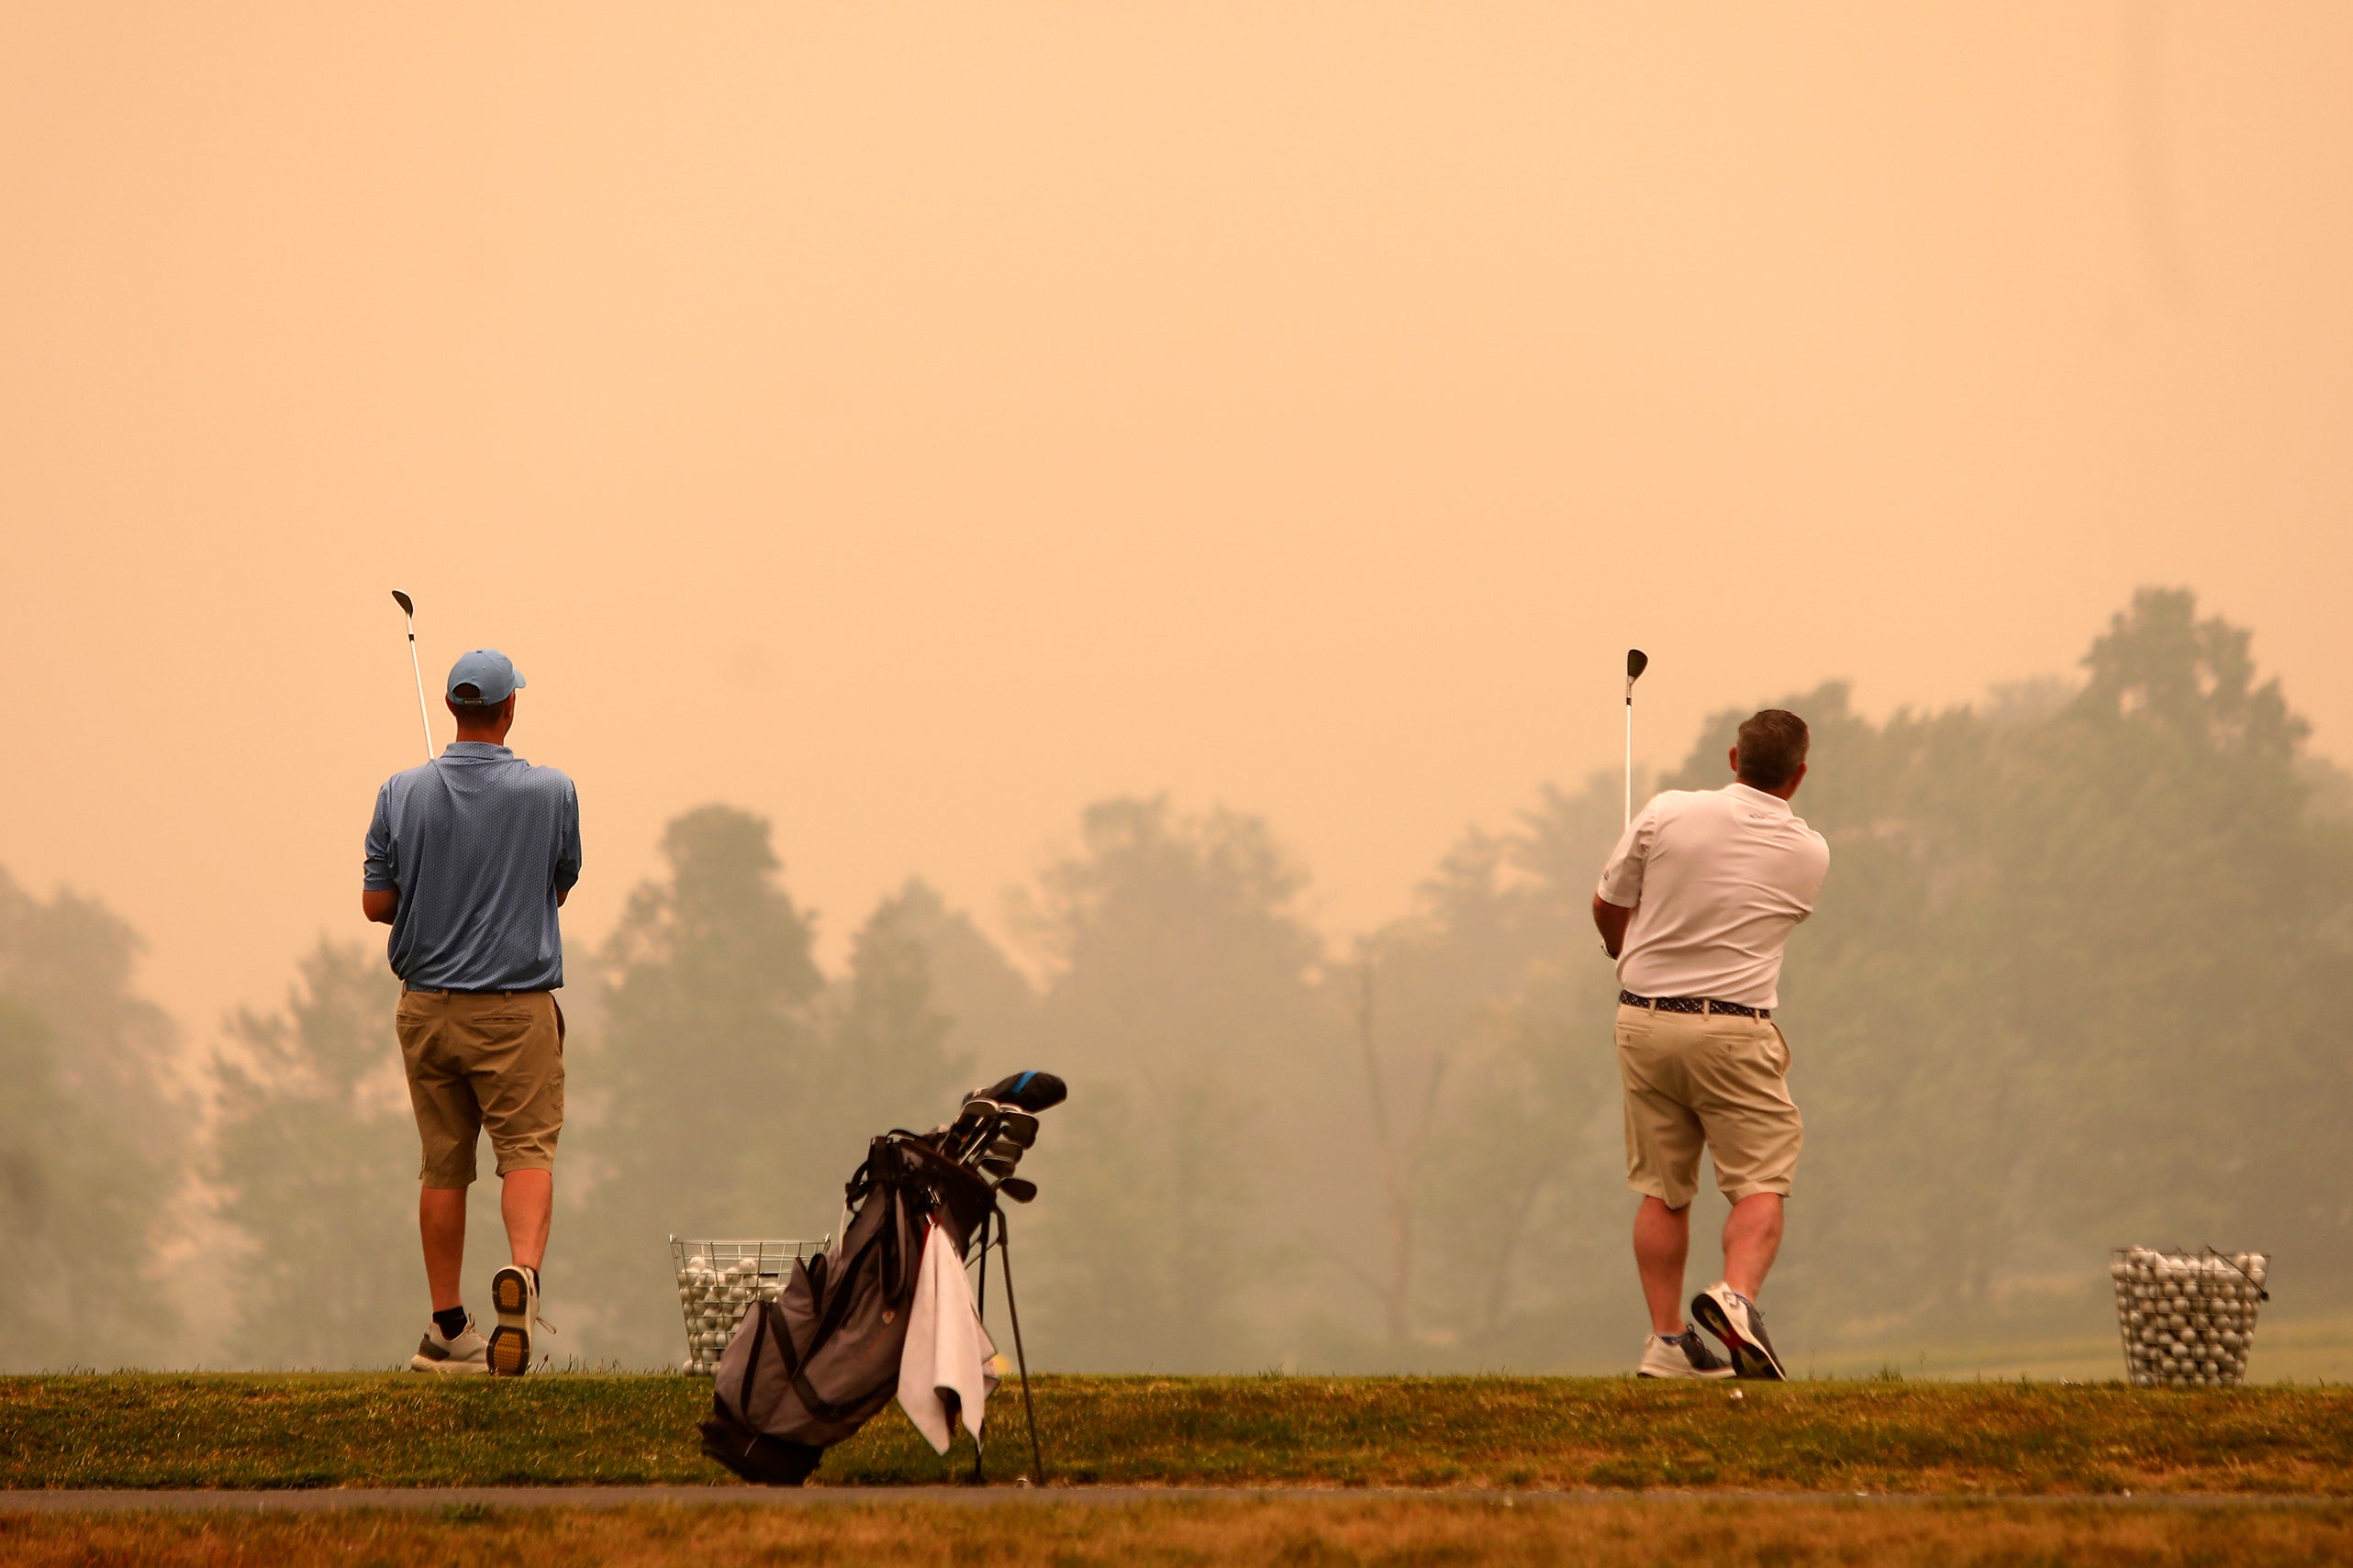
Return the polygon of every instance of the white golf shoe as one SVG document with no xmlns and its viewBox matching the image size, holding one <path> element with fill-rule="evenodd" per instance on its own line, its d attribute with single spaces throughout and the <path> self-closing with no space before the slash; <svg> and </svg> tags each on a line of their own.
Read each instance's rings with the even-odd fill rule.
<svg viewBox="0 0 2353 1568">
<path fill-rule="evenodd" d="M 463 1329 L 455 1338 L 444 1339 L 437 1326 L 429 1326 L 410 1362 L 410 1371 L 446 1374 L 485 1373 L 489 1371 L 488 1342 L 477 1330 L 470 1315 Z"/>
<path fill-rule="evenodd" d="M 496 1272 L 491 1284 L 492 1299 L 497 1320 L 487 1341 L 487 1369 L 496 1375 L 523 1375 L 530 1370 L 535 1330 L 539 1326 L 539 1271 L 510 1264 Z"/>
<path fill-rule="evenodd" d="M 1734 1376 L 1734 1368 L 1712 1351 L 1694 1327 L 1687 1326 L 1681 1334 L 1671 1338 L 1654 1334 L 1647 1337 L 1636 1373 L 1637 1377 L 1723 1379 Z"/>
<path fill-rule="evenodd" d="M 1720 1282 L 1692 1299 L 1691 1315 L 1728 1349 L 1734 1372 L 1739 1378 L 1780 1381 L 1786 1378 L 1754 1301 Z"/>
</svg>

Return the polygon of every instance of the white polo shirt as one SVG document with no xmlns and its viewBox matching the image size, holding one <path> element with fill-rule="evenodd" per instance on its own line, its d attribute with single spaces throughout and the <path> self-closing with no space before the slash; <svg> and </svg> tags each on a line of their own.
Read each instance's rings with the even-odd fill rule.
<svg viewBox="0 0 2353 1568">
<path fill-rule="evenodd" d="M 1655 796 L 1634 818 L 1604 868 L 1597 894 L 1610 904 L 1634 909 L 1618 964 L 1620 983 L 1626 991 L 1651 997 L 1703 997 L 1762 1008 L 1775 1007 L 1783 951 L 1794 926 L 1810 916 L 1827 873 L 1829 847 L 1781 798 L 1736 782 L 1714 791 L 1668 791 Z"/>
</svg>

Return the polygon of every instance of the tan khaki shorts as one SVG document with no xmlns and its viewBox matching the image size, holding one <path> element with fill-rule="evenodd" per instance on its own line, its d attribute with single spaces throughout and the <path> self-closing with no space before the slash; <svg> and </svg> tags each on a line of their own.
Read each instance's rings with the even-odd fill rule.
<svg viewBox="0 0 2353 1568">
<path fill-rule="evenodd" d="M 477 1134 L 487 1129 L 500 1176 L 519 1169 L 552 1169 L 563 1112 L 563 1015 L 551 992 L 470 994 L 433 991 L 404 991 L 397 1009 L 396 1027 L 423 1151 L 421 1180 L 429 1187 L 464 1187 L 475 1180 Z"/>
<path fill-rule="evenodd" d="M 1733 1203 L 1759 1193 L 1789 1194 L 1802 1142 L 1802 1123 L 1784 1081 L 1791 1060 L 1784 1037 L 1771 1021 L 1724 1014 L 1674 1013 L 1620 1004 L 1615 1033 L 1623 1086 L 1629 1186 L 1679 1210 L 1696 1195 L 1701 1151 L 1712 1151 L 1718 1187 Z"/>
</svg>

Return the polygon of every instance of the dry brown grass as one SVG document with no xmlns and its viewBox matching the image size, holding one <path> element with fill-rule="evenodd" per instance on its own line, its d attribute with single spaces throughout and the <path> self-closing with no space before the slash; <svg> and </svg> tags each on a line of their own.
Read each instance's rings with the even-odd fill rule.
<svg viewBox="0 0 2353 1568">
<path fill-rule="evenodd" d="M 0 1518 L 0 1563 L 56 1566 L 136 1562 L 167 1568 L 240 1568 L 246 1564 L 307 1562 L 529 1568 L 600 1564 L 612 1568 L 716 1561 L 735 1564 L 1061 1565 L 1276 1563 L 1309 1568 L 1358 1564 L 1691 1564 L 1925 1563 L 2214 1564 L 2343 1561 L 2353 1557 L 2353 1507 L 2310 1507 L 1622 1500 L 1593 1502 L 1337 1498 L 1150 1502 L 1088 1506 L 1029 1500 L 976 1507 L 898 1504 L 786 1508 L 651 1508 L 434 1514 L 381 1512 L 260 1518 L 197 1514 Z"/>
</svg>

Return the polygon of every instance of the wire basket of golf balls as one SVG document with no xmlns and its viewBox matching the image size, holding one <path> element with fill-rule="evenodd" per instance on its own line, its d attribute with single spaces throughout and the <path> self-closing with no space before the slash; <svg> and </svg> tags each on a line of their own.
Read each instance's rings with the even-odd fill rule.
<svg viewBox="0 0 2353 1568">
<path fill-rule="evenodd" d="M 2267 1300 L 2269 1254 L 2258 1252 L 2221 1253 L 2208 1247 L 2194 1252 L 2135 1247 L 2115 1250 L 2111 1266 L 2128 1377 L 2136 1387 L 2231 1387 L 2242 1382 L 2251 1348 L 2258 1305 Z"/>
<path fill-rule="evenodd" d="M 669 1239 L 690 1353 L 680 1370 L 690 1374 L 715 1375 L 723 1351 L 754 1303 L 775 1300 L 782 1292 L 796 1262 L 821 1254 L 830 1244 L 830 1237 L 816 1240 L 733 1240 Z"/>
</svg>

